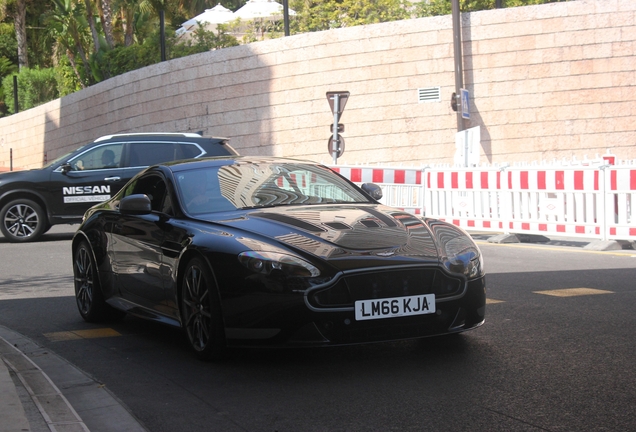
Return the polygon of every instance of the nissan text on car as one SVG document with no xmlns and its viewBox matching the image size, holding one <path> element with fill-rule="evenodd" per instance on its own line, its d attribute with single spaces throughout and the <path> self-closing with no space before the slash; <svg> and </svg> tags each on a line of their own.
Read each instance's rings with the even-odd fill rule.
<svg viewBox="0 0 636 432">
<path fill-rule="evenodd" d="M 237 154 L 226 138 L 206 137 L 193 133 L 137 133 L 104 136 L 57 159 L 40 169 L 0 173 L 0 231 L 9 242 L 23 242 L 36 241 L 54 225 L 80 223 L 87 208 L 112 197 L 135 175 L 148 166 L 177 160 L 216 156 L 228 156 Z"/>
</svg>

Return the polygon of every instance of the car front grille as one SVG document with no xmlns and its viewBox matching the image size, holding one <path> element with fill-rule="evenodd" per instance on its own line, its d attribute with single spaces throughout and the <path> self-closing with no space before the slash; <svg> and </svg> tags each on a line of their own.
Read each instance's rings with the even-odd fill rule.
<svg viewBox="0 0 636 432">
<path fill-rule="evenodd" d="M 403 269 L 377 271 L 348 274 L 340 278 L 336 284 L 330 287 L 317 290 L 309 294 L 308 299 L 311 305 L 318 308 L 353 307 L 356 300 L 364 300 L 388 298 L 427 294 L 434 294 L 436 299 L 441 299 L 455 296 L 461 294 L 465 285 L 463 280 L 449 276 L 438 268 Z"/>
</svg>

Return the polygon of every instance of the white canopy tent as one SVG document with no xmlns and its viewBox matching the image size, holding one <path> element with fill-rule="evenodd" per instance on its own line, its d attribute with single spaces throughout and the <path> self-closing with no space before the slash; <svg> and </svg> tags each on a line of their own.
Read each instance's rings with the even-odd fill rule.
<svg viewBox="0 0 636 432">
<path fill-rule="evenodd" d="M 186 35 L 195 31 L 198 25 L 202 26 L 208 30 L 215 30 L 217 25 L 229 22 L 237 18 L 233 12 L 223 6 L 219 3 L 214 7 L 210 9 L 206 9 L 204 12 L 185 22 L 182 25 L 176 32 L 178 36 Z"/>
<path fill-rule="evenodd" d="M 235 17 L 244 20 L 251 20 L 261 18 L 275 20 L 282 19 L 283 15 L 283 6 L 280 4 L 272 0 L 248 0 L 246 4 L 234 13 Z M 296 14 L 294 10 L 289 9 L 288 12 L 290 16 Z"/>
</svg>

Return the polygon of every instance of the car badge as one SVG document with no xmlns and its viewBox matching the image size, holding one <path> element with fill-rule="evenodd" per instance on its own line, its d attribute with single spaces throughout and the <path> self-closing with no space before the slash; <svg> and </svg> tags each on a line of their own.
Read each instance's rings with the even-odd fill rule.
<svg viewBox="0 0 636 432">
<path fill-rule="evenodd" d="M 385 252 L 378 252 L 376 255 L 384 257 L 388 257 L 393 255 L 396 253 L 393 251 L 389 251 Z"/>
</svg>

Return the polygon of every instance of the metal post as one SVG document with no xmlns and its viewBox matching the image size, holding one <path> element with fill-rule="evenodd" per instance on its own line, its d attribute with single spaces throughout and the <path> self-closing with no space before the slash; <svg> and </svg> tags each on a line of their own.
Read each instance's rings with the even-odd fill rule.
<svg viewBox="0 0 636 432">
<path fill-rule="evenodd" d="M 161 55 L 161 61 L 166 61 L 166 54 L 165 33 L 165 21 L 164 12 L 162 9 L 159 14 L 160 14 L 160 33 Z"/>
<path fill-rule="evenodd" d="M 332 154 L 333 160 L 333 164 L 337 166 L 338 150 L 340 144 L 338 140 L 338 131 L 339 109 L 339 96 L 336 92 L 333 97 L 334 102 L 333 109 L 334 116 L 333 131 L 333 149 Z"/>
<path fill-rule="evenodd" d="M 14 114 L 18 113 L 19 109 L 18 96 L 18 88 L 17 75 L 13 75 L 13 87 L 14 107 Z"/>
<path fill-rule="evenodd" d="M 289 19 L 289 11 L 288 0 L 283 0 L 283 7 L 284 27 L 284 32 L 285 36 L 290 36 Z"/>
<path fill-rule="evenodd" d="M 458 110 L 457 111 L 457 132 L 464 130 L 464 123 L 460 107 L 461 107 L 461 90 L 463 87 L 463 72 L 462 61 L 461 18 L 459 4 L 459 0 L 452 0 L 452 15 L 453 29 L 455 76 L 455 94 L 456 94 Z"/>
<path fill-rule="evenodd" d="M 13 155 L 12 148 L 10 148 L 10 171 L 13 171 Z"/>
</svg>

